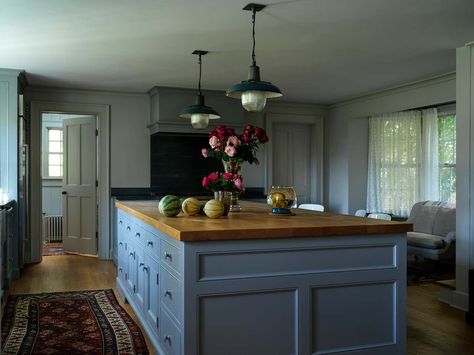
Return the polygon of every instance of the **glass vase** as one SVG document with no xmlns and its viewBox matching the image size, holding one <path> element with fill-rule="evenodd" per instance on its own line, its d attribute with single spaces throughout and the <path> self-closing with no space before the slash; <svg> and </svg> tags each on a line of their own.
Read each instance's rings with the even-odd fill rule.
<svg viewBox="0 0 474 355">
<path fill-rule="evenodd" d="M 227 191 L 215 191 L 214 194 L 214 199 L 218 200 L 222 202 L 224 206 L 224 211 L 223 216 L 227 216 L 230 210 L 231 203 L 232 197 L 231 199 L 232 193 L 233 192 Z"/>
<path fill-rule="evenodd" d="M 234 174 L 235 175 L 239 175 L 240 179 L 243 180 L 241 175 L 241 171 L 243 160 L 239 159 L 231 159 L 227 161 L 222 160 L 223 166 L 225 172 Z M 230 207 L 229 212 L 241 212 L 241 207 L 239 203 L 239 198 L 241 191 L 232 191 L 231 194 Z"/>
</svg>

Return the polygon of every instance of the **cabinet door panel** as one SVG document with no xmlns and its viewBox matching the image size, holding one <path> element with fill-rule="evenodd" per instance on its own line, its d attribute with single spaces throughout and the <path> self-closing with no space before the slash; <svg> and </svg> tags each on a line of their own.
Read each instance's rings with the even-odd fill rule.
<svg viewBox="0 0 474 355">
<path fill-rule="evenodd" d="M 160 281 L 159 272 L 159 263 L 147 255 L 145 258 L 147 267 L 146 298 L 145 296 L 146 302 L 146 311 L 145 313 L 146 319 L 150 326 L 157 335 L 159 335 L 159 318 L 160 296 L 160 291 L 159 286 Z"/>
<path fill-rule="evenodd" d="M 135 286 L 137 274 L 137 268 L 138 266 L 136 262 L 136 253 L 135 248 L 133 243 L 127 243 L 127 266 L 126 281 L 126 285 L 132 295 L 135 293 Z"/>
<path fill-rule="evenodd" d="M 135 296 L 138 307 L 143 310 L 145 301 L 146 272 L 146 268 L 144 254 L 143 249 L 138 245 L 136 245 L 136 253 L 137 273 L 136 286 L 135 290 L 136 292 Z"/>
</svg>

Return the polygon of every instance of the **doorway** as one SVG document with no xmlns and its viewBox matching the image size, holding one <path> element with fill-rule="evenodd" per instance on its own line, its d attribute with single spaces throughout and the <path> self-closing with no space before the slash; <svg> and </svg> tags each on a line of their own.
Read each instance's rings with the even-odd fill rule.
<svg viewBox="0 0 474 355">
<path fill-rule="evenodd" d="M 97 159 L 97 150 L 96 117 L 91 115 L 82 115 L 63 113 L 53 113 L 43 112 L 41 116 L 41 148 L 42 206 L 42 256 L 60 255 L 65 253 L 75 253 L 97 255 L 97 195 L 96 191 L 97 173 L 96 165 Z"/>
<path fill-rule="evenodd" d="M 58 229 L 63 232 L 61 238 L 65 251 L 95 255 L 102 259 L 110 259 L 110 136 L 110 105 L 61 102 L 31 101 L 31 135 L 30 184 L 31 188 L 30 213 L 31 233 L 27 242 L 27 262 L 42 262 L 43 232 L 44 225 L 43 216 L 43 202 L 46 204 L 50 196 L 55 196 L 56 204 L 52 204 L 56 210 L 49 210 L 62 217 L 62 225 Z M 63 133 L 51 132 L 51 145 L 53 149 L 51 159 L 42 159 L 43 152 L 43 142 L 43 115 L 64 115 L 52 130 L 60 128 Z M 48 195 L 45 188 L 45 198 L 43 198 L 43 172 L 51 169 L 51 176 L 62 172 L 62 176 L 54 176 L 56 186 L 47 186 L 57 191 Z M 56 155 L 62 144 L 62 160 Z M 44 212 L 48 212 L 45 205 Z"/>
</svg>

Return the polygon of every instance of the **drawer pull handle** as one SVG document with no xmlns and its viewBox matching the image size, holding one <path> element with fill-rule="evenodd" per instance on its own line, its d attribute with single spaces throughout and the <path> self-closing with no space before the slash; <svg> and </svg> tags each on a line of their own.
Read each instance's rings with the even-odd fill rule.
<svg viewBox="0 0 474 355">
<path fill-rule="evenodd" d="M 140 267 L 144 266 L 144 263 L 140 263 L 139 266 Z"/>
<path fill-rule="evenodd" d="M 131 227 L 129 226 L 128 225 L 126 229 L 129 231 L 131 230 Z"/>
<path fill-rule="evenodd" d="M 132 252 L 129 253 L 130 256 L 134 256 L 134 253 Z"/>
<path fill-rule="evenodd" d="M 170 259 L 171 262 L 172 258 L 172 254 L 169 252 L 165 252 L 164 254 L 164 258 L 166 259 Z"/>
<path fill-rule="evenodd" d="M 123 246 L 123 242 L 119 242 L 119 246 Z"/>
<path fill-rule="evenodd" d="M 123 271 L 121 267 L 119 268 L 119 272 L 123 273 L 121 272 Z"/>
<path fill-rule="evenodd" d="M 171 345 L 171 336 L 168 335 L 164 337 L 164 342 L 169 342 Z"/>
<path fill-rule="evenodd" d="M 150 267 L 144 266 L 143 269 L 143 271 L 148 272 L 149 268 Z"/>
<path fill-rule="evenodd" d="M 170 290 L 166 290 L 165 293 L 165 297 L 168 296 L 171 298 L 172 294 L 172 291 Z"/>
<path fill-rule="evenodd" d="M 137 232 L 136 235 L 136 237 L 140 238 L 140 233 Z"/>
<path fill-rule="evenodd" d="M 120 219 L 119 224 L 122 225 L 123 223 L 122 219 L 121 221 Z"/>
<path fill-rule="evenodd" d="M 153 242 L 152 241 L 148 241 L 147 245 L 153 247 Z"/>
</svg>

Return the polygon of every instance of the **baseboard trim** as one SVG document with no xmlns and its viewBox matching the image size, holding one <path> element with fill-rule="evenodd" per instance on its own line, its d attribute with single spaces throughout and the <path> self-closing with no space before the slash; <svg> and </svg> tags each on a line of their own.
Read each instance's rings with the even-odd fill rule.
<svg viewBox="0 0 474 355">
<path fill-rule="evenodd" d="M 453 307 L 461 310 L 467 312 L 469 308 L 469 295 L 466 293 L 458 291 L 454 291 L 453 293 L 453 297 L 451 306 Z"/>
</svg>

